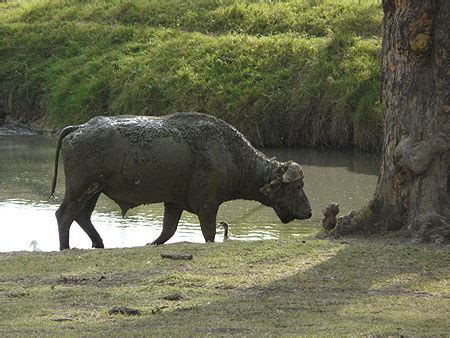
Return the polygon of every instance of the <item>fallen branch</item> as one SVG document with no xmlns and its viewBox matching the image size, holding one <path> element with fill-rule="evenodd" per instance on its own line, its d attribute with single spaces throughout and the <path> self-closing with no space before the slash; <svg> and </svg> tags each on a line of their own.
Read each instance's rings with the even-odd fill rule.
<svg viewBox="0 0 450 338">
<path fill-rule="evenodd" d="M 191 254 L 177 254 L 165 253 L 161 253 L 161 257 L 164 258 L 172 259 L 177 260 L 189 260 L 193 259 L 193 255 Z"/>
</svg>

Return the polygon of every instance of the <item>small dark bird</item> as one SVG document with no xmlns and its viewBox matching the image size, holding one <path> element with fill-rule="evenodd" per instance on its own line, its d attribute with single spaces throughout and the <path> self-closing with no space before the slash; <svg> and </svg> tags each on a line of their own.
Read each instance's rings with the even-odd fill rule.
<svg viewBox="0 0 450 338">
<path fill-rule="evenodd" d="M 220 222 L 218 226 L 224 228 L 224 239 L 222 240 L 226 241 L 231 239 L 229 237 L 228 234 L 229 224 L 226 222 Z"/>
</svg>

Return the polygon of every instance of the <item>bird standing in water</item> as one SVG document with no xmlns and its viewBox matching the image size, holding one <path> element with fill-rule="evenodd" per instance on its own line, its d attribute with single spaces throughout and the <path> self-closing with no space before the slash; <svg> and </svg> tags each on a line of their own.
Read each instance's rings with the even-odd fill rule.
<svg viewBox="0 0 450 338">
<path fill-rule="evenodd" d="M 30 243 L 29 247 L 30 246 L 32 247 L 32 251 L 35 252 L 39 252 L 43 251 L 37 246 L 37 242 L 38 241 L 34 240 Z"/>
<path fill-rule="evenodd" d="M 230 240 L 229 235 L 228 237 L 229 224 L 226 222 L 220 222 L 219 225 L 219 227 L 223 227 L 224 229 L 224 236 L 223 240 L 225 241 Z"/>
</svg>

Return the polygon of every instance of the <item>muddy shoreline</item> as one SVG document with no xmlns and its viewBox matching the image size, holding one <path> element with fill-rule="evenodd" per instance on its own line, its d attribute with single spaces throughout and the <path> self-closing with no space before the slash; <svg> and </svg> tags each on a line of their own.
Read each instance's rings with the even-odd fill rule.
<svg viewBox="0 0 450 338">
<path fill-rule="evenodd" d="M 0 136 L 21 136 L 44 135 L 52 135 L 53 133 L 52 131 L 47 129 L 43 129 L 20 122 L 2 121 L 0 119 Z"/>
</svg>

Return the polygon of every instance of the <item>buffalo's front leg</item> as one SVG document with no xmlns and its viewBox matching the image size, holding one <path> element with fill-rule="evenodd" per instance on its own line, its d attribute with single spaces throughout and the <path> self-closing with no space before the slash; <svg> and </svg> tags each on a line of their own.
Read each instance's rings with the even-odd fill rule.
<svg viewBox="0 0 450 338">
<path fill-rule="evenodd" d="M 182 208 L 176 204 L 167 202 L 164 205 L 164 212 L 163 227 L 162 231 L 160 235 L 152 244 L 157 245 L 163 244 L 173 236 L 176 231 L 178 224 L 180 218 L 183 211 L 183 208 Z"/>
<path fill-rule="evenodd" d="M 216 219 L 218 208 L 219 207 L 208 207 L 210 208 L 205 208 L 201 210 L 198 214 L 199 219 L 202 232 L 203 235 L 206 242 L 214 242 L 216 233 Z"/>
</svg>

